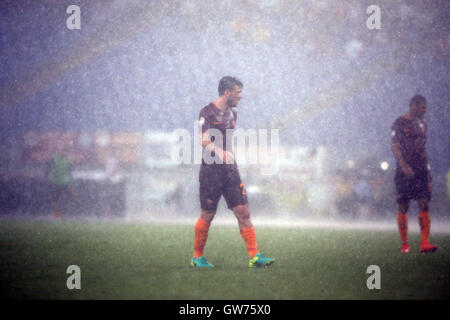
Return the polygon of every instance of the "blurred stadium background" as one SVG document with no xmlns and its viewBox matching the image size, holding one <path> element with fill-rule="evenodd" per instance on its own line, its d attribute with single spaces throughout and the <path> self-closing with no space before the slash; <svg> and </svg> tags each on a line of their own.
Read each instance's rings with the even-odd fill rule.
<svg viewBox="0 0 450 320">
<path fill-rule="evenodd" d="M 382 30 L 369 30 L 366 26 L 368 1 L 289 1 L 285 0 L 241 1 L 81 1 L 76 1 L 81 10 L 81 30 L 69 30 L 66 26 L 68 1 L 3 1 L 0 5 L 1 48 L 0 99 L 0 201 L 2 215 L 46 216 L 51 212 L 47 165 L 58 145 L 68 148 L 72 164 L 72 183 L 76 196 L 65 204 L 69 216 L 158 218 L 194 217 L 198 215 L 198 165 L 175 164 L 171 158 L 176 141 L 171 133 L 180 128 L 192 131 L 200 109 L 215 98 L 219 79 L 224 75 L 234 75 L 244 82 L 244 97 L 238 108 L 238 127 L 245 129 L 280 129 L 280 152 L 275 160 L 278 170 L 274 175 L 261 175 L 257 165 L 240 166 L 254 217 L 392 219 L 396 211 L 393 180 L 395 164 L 390 149 L 390 127 L 395 118 L 406 112 L 409 99 L 416 93 L 426 95 L 429 107 L 426 119 L 429 125 L 428 149 L 434 180 L 433 216 L 447 219 L 450 202 L 449 106 L 450 88 L 448 79 L 450 34 L 449 1 L 380 1 Z"/>
</svg>

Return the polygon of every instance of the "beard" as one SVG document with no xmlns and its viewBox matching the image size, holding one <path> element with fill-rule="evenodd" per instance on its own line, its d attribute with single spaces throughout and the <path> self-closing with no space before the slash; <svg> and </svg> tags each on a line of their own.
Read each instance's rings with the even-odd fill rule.
<svg viewBox="0 0 450 320">
<path fill-rule="evenodd" d="M 417 114 L 417 118 L 419 119 L 423 119 L 425 114 L 424 112 L 421 112 Z"/>
<path fill-rule="evenodd" d="M 236 104 L 232 98 L 229 98 L 227 101 L 227 106 L 230 108 L 236 107 L 237 105 L 237 101 Z"/>
</svg>

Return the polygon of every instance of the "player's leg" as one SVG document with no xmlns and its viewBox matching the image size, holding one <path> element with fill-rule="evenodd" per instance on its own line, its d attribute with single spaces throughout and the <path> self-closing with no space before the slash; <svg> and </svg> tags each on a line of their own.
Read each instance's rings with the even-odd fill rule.
<svg viewBox="0 0 450 320">
<path fill-rule="evenodd" d="M 427 171 L 420 171 L 416 173 L 416 177 L 414 185 L 414 198 L 418 200 L 419 212 L 418 219 L 421 232 L 421 241 L 420 252 L 427 253 L 436 251 L 438 247 L 437 245 L 433 245 L 429 243 L 430 224 L 429 209 L 429 202 L 431 199 L 431 186 L 430 176 Z"/>
<path fill-rule="evenodd" d="M 429 236 L 431 223 L 429 215 L 429 207 L 428 205 L 429 201 L 427 198 L 418 199 L 418 204 L 420 212 L 418 216 L 419 224 L 421 232 L 421 239 L 420 252 L 425 253 L 433 252 L 437 250 L 438 246 L 434 244 L 429 244 Z"/>
<path fill-rule="evenodd" d="M 209 229 L 212 221 L 216 213 L 216 210 L 206 210 L 202 209 L 201 212 L 200 217 L 197 219 L 194 230 L 195 230 L 194 241 L 194 250 L 193 257 L 196 258 L 203 256 L 205 246 L 207 241 Z"/>
<path fill-rule="evenodd" d="M 193 257 L 191 260 L 191 265 L 197 267 L 215 267 L 208 262 L 204 256 L 204 249 L 208 238 L 208 234 L 211 223 L 214 218 L 221 195 L 221 189 L 217 187 L 217 184 L 211 186 L 211 180 L 204 178 L 201 174 L 200 185 L 200 195 L 201 213 L 199 218 L 197 219 L 194 230 L 194 244 Z"/>
<path fill-rule="evenodd" d="M 395 177 L 395 185 L 397 193 L 397 201 L 398 205 L 397 222 L 398 228 L 401 240 L 401 253 L 408 253 L 410 249 L 408 238 L 408 212 L 410 200 L 410 184 L 407 177 L 398 171 Z"/>
<path fill-rule="evenodd" d="M 233 207 L 232 210 L 234 214 L 237 219 L 240 233 L 246 245 L 250 258 L 253 258 L 258 251 L 256 238 L 255 231 L 252 224 L 250 217 L 250 210 L 246 204 L 241 204 Z"/>
<path fill-rule="evenodd" d="M 408 253 L 410 249 L 409 243 L 408 240 L 408 213 L 409 203 L 401 203 L 398 207 L 397 221 L 398 227 L 399 232 L 402 244 L 401 252 L 404 253 Z"/>
<path fill-rule="evenodd" d="M 232 210 L 236 218 L 237 218 L 238 224 L 240 231 L 253 227 L 250 216 L 250 211 L 248 207 L 248 205 L 244 204 L 240 205 L 236 205 Z"/>
<path fill-rule="evenodd" d="M 197 267 L 213 267 L 215 266 L 208 262 L 204 255 L 204 249 L 208 238 L 208 234 L 211 223 L 215 215 L 216 210 L 203 210 L 202 208 L 200 217 L 197 219 L 194 230 L 194 248 L 193 257 L 191 260 L 191 265 Z"/>
<path fill-rule="evenodd" d="M 248 201 L 245 186 L 241 181 L 237 168 L 233 168 L 228 171 L 228 177 L 226 186 L 223 194 L 227 204 L 228 208 L 232 210 L 238 222 L 240 233 L 246 245 L 249 256 L 252 258 L 258 253 L 255 231 L 250 218 L 250 211 L 248 207 Z"/>
<path fill-rule="evenodd" d="M 62 219 L 61 218 L 60 201 L 58 200 L 54 200 L 52 206 L 53 207 L 53 211 L 54 219 L 58 220 Z"/>
<path fill-rule="evenodd" d="M 54 219 L 59 220 L 61 219 L 61 203 L 62 189 L 58 186 L 53 186 L 52 189 L 52 208 Z"/>
<path fill-rule="evenodd" d="M 264 257 L 258 250 L 255 232 L 250 216 L 250 211 L 248 205 L 248 201 L 245 186 L 241 181 L 237 167 L 233 167 L 228 173 L 228 178 L 226 181 L 223 195 L 227 203 L 228 208 L 233 211 L 237 219 L 241 235 L 246 245 L 248 253 L 251 259 L 249 263 L 249 267 L 259 267 L 269 265 L 273 263 L 276 259 Z"/>
<path fill-rule="evenodd" d="M 249 267 L 259 267 L 271 265 L 276 259 L 267 257 L 258 252 L 257 241 L 254 228 L 251 221 L 250 216 L 250 211 L 247 204 L 241 204 L 233 207 L 233 211 L 238 221 L 240 232 L 243 239 L 246 245 L 249 256 L 250 256 Z"/>
</svg>

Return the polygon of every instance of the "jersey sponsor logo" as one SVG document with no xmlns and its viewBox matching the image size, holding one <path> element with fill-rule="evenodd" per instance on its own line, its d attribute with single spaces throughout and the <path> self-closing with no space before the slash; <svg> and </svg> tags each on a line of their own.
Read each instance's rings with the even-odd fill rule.
<svg viewBox="0 0 450 320">
<path fill-rule="evenodd" d="M 214 121 L 213 124 L 216 125 L 221 124 L 224 122 L 218 121 Z"/>
</svg>

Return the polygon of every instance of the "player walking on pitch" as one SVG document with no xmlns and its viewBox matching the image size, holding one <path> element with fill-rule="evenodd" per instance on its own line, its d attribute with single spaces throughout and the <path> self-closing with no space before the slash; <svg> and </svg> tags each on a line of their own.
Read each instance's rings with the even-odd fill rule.
<svg viewBox="0 0 450 320">
<path fill-rule="evenodd" d="M 428 239 L 430 231 L 429 202 L 431 198 L 432 186 L 432 179 L 425 146 L 426 142 L 427 125 L 423 118 L 426 111 L 427 103 L 425 97 L 417 95 L 410 100 L 410 108 L 408 113 L 396 119 L 392 127 L 392 151 L 396 159 L 397 166 L 395 178 L 395 184 L 397 192 L 398 214 L 398 226 L 402 244 L 401 252 L 405 253 L 409 252 L 410 248 L 408 241 L 408 211 L 410 200 L 414 199 L 418 201 L 419 210 L 420 210 L 418 217 L 421 233 L 421 239 L 420 252 L 424 253 L 437 251 L 438 246 L 430 244 Z"/>
<path fill-rule="evenodd" d="M 205 257 L 203 252 L 208 236 L 210 225 L 215 215 L 220 198 L 223 194 L 229 208 L 233 211 L 237 219 L 241 235 L 246 245 L 250 258 L 249 267 L 260 267 L 272 264 L 276 259 L 266 257 L 259 253 L 254 228 L 251 221 L 245 186 L 241 181 L 237 165 L 234 160 L 234 156 L 232 152 L 232 132 L 236 124 L 237 113 L 235 109 L 242 96 L 243 85 L 239 79 L 227 76 L 221 79 L 218 86 L 219 98 L 205 107 L 200 111 L 199 120 L 201 127 L 200 139 L 203 149 L 203 156 L 199 174 L 201 214 L 195 225 L 194 246 L 193 257 L 190 264 L 195 267 L 215 267 Z"/>
</svg>

